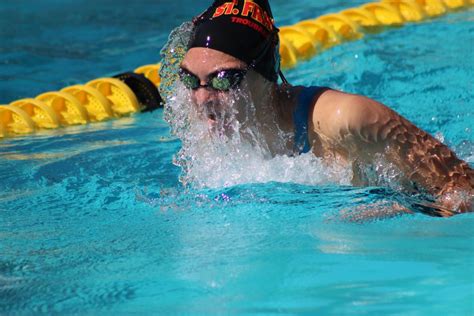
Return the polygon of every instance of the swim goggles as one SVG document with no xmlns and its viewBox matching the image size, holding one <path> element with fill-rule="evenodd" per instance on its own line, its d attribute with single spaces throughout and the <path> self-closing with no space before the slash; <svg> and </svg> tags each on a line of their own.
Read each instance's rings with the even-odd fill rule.
<svg viewBox="0 0 474 316">
<path fill-rule="evenodd" d="M 210 88 L 217 91 L 227 91 L 236 87 L 240 84 L 244 77 L 248 69 L 226 69 L 217 71 L 208 75 L 206 84 L 202 85 L 200 79 L 194 74 L 183 68 L 180 68 L 179 72 L 179 76 L 181 81 L 186 88 L 190 89 L 195 90 L 199 88 Z"/>
</svg>

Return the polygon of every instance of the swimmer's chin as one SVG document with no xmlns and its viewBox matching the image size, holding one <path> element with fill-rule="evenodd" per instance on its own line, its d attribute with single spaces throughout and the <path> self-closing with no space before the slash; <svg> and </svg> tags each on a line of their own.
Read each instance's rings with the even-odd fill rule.
<svg viewBox="0 0 474 316">
<path fill-rule="evenodd" d="M 218 119 L 216 115 L 214 114 L 207 114 L 201 113 L 198 115 L 198 119 L 202 122 L 207 122 L 208 126 L 210 127 L 214 126 L 218 124 Z"/>
<path fill-rule="evenodd" d="M 217 128 L 217 121 L 215 119 L 209 118 L 207 119 L 207 123 L 209 130 L 215 130 L 213 129 Z"/>
</svg>

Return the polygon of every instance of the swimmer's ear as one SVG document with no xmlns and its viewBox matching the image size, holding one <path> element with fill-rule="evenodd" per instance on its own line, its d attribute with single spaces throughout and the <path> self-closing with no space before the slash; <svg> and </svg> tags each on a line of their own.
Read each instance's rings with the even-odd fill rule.
<svg viewBox="0 0 474 316">
<path fill-rule="evenodd" d="M 148 79 L 142 74 L 138 74 L 131 72 L 126 72 L 113 76 L 123 82 L 133 91 L 142 107 L 142 112 L 152 111 L 163 106 L 163 100 L 160 95 L 156 86 Z"/>
</svg>

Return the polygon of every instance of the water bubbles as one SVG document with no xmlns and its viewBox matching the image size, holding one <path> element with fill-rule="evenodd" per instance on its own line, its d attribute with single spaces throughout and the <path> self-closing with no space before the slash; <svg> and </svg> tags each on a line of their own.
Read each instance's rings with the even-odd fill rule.
<svg viewBox="0 0 474 316">
<path fill-rule="evenodd" d="M 161 95 L 165 101 L 173 96 L 173 91 L 174 83 L 178 78 L 178 73 L 179 67 L 187 49 L 188 43 L 192 33 L 193 27 L 192 22 L 185 22 L 170 33 L 168 42 L 163 48 L 160 53 L 162 62 L 161 63 L 160 74 L 161 82 L 159 88 L 160 95 Z"/>
<path fill-rule="evenodd" d="M 396 191 L 403 191 L 407 188 L 407 184 L 404 180 L 404 174 L 395 164 L 387 160 L 384 154 L 380 153 L 374 155 L 372 163 L 356 163 L 359 172 L 360 182 L 368 186 L 372 186 L 387 187 L 395 190 Z"/>
<path fill-rule="evenodd" d="M 444 135 L 440 132 L 437 132 L 434 136 L 437 140 L 443 143 L 444 143 L 445 139 Z"/>
</svg>

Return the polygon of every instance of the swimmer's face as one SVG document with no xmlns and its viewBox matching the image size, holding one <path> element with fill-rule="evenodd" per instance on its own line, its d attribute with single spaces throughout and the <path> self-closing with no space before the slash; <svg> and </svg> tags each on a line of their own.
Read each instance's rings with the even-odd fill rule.
<svg viewBox="0 0 474 316">
<path fill-rule="evenodd" d="M 247 74 L 247 65 L 243 62 L 230 55 L 212 49 L 195 47 L 189 50 L 185 56 L 181 64 L 182 75 L 184 75 L 183 82 L 190 89 L 193 105 L 195 106 L 200 118 L 208 121 L 209 125 L 215 125 L 220 119 L 224 119 L 224 115 L 229 102 L 229 95 L 232 89 L 239 88 L 241 82 Z"/>
</svg>

